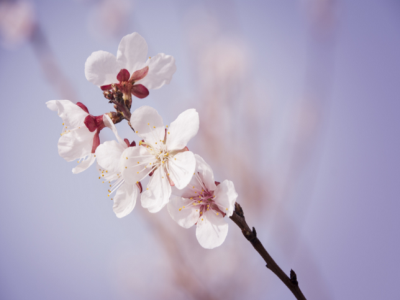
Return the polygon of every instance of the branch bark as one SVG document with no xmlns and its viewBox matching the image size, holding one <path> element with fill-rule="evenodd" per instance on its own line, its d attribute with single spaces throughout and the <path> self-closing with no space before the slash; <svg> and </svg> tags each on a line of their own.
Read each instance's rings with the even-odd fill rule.
<svg viewBox="0 0 400 300">
<path fill-rule="evenodd" d="M 255 249 L 261 256 L 267 264 L 266 267 L 270 269 L 288 288 L 298 300 L 306 300 L 306 299 L 299 287 L 296 274 L 292 269 L 290 272 L 290 277 L 287 276 L 273 259 L 264 247 L 257 237 L 256 231 L 254 227 L 251 230 L 246 221 L 244 215 L 243 210 L 239 204 L 235 202 L 235 210 L 232 216 L 230 217 L 235 224 L 241 229 L 244 236 L 252 245 Z"/>
</svg>

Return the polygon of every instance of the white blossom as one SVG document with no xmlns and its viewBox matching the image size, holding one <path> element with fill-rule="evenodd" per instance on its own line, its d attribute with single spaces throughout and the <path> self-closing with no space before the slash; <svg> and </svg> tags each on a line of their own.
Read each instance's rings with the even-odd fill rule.
<svg viewBox="0 0 400 300">
<path fill-rule="evenodd" d="M 164 126 L 162 118 L 155 109 L 147 106 L 143 106 L 134 111 L 131 117 L 130 122 L 135 131 L 143 141 L 139 142 L 139 147 L 129 147 L 123 152 L 122 163 L 124 166 L 122 175 L 126 182 L 134 183 L 141 181 L 149 175 L 152 175 L 148 184 L 141 195 L 141 200 L 142 206 L 152 212 L 157 212 L 163 208 L 168 202 L 171 194 L 171 184 L 179 189 L 183 189 L 190 181 L 194 173 L 196 161 L 193 153 L 189 151 L 186 146 L 189 140 L 196 135 L 199 128 L 199 116 L 195 109 L 189 109 L 179 115 L 177 119 L 169 126 Z"/>
<path fill-rule="evenodd" d="M 72 173 L 76 174 L 85 170 L 95 162 L 96 158 L 95 152 L 100 143 L 99 132 L 106 126 L 104 121 L 108 119 L 107 123 L 112 122 L 106 114 L 101 116 L 91 116 L 86 106 L 79 102 L 76 104 L 68 100 L 53 100 L 47 102 L 46 105 L 50 110 L 57 111 L 63 122 L 63 129 L 58 144 L 58 151 L 60 156 L 69 162 L 71 161 L 78 160 L 78 166 L 72 169 Z"/>
<path fill-rule="evenodd" d="M 124 217 L 132 212 L 136 204 L 137 199 L 141 191 L 141 183 L 131 184 L 125 181 L 122 177 L 122 172 L 121 157 L 125 149 L 134 145 L 134 143 L 131 145 L 127 139 L 123 140 L 118 134 L 115 125 L 109 120 L 111 123 L 109 126 L 115 134 L 117 141 L 107 141 L 100 145 L 96 150 L 97 162 L 97 168 L 99 172 L 99 179 L 101 179 L 109 185 L 108 195 L 114 203 L 113 206 L 113 210 L 117 217 L 120 218 Z M 115 196 L 111 195 L 116 192 Z"/>
<path fill-rule="evenodd" d="M 228 232 L 228 225 L 223 217 L 229 217 L 233 214 L 237 197 L 233 182 L 226 180 L 217 185 L 214 180 L 213 172 L 209 165 L 196 153 L 196 171 L 191 181 L 185 189 L 181 190 L 174 189 L 170 200 L 168 204 L 168 210 L 172 218 L 181 226 L 185 228 L 189 228 L 196 224 L 196 236 L 201 246 L 205 248 L 210 249 L 220 246 L 224 241 Z"/>
<path fill-rule="evenodd" d="M 100 87 L 104 90 L 111 89 L 111 84 L 116 83 L 119 88 L 126 94 L 132 94 L 140 98 L 146 97 L 149 93 L 148 89 L 157 89 L 170 82 L 176 70 L 175 60 L 172 56 L 160 53 L 152 57 L 148 57 L 148 47 L 144 38 L 136 32 L 123 37 L 119 45 L 116 58 L 112 53 L 101 51 L 97 51 L 92 53 L 86 61 L 85 66 L 85 73 L 87 80 Z"/>
</svg>

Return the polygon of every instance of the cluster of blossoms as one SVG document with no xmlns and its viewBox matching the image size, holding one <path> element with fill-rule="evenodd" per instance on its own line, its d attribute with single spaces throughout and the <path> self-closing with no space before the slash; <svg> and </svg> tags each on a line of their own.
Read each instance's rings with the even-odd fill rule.
<svg viewBox="0 0 400 300">
<path fill-rule="evenodd" d="M 176 70 L 174 57 L 161 53 L 147 59 L 147 43 L 139 34 L 134 33 L 124 37 L 120 43 L 116 57 L 108 52 L 98 51 L 91 54 L 85 65 L 85 75 L 88 80 L 102 89 L 105 96 L 117 111 L 98 116 L 91 115 L 85 105 L 67 100 L 55 100 L 47 102 L 48 109 L 57 111 L 63 122 L 63 129 L 58 144 L 58 150 L 61 157 L 68 161 L 78 160 L 78 165 L 72 170 L 75 174 L 87 170 L 97 159 L 97 169 L 101 180 L 109 184 L 108 196 L 114 201 L 113 209 L 117 217 L 121 218 L 127 215 L 134 209 L 137 200 L 140 196 L 142 206 L 153 213 L 159 212 L 166 205 L 171 216 L 181 227 L 188 228 L 196 224 L 196 236 L 202 247 L 210 249 L 221 245 L 227 236 L 228 226 L 224 218 L 233 215 L 237 195 L 233 183 L 227 179 L 221 183 L 215 181 L 212 169 L 200 156 L 189 151 L 187 144 L 199 131 L 199 116 L 195 109 L 189 109 L 183 112 L 168 126 L 164 125 L 162 118 L 154 108 L 143 106 L 131 113 L 132 95 L 141 98 L 147 97 L 150 89 L 157 89 L 170 82 Z M 125 119 L 140 139 L 139 144 L 120 137 L 114 125 Z M 117 139 L 100 143 L 99 132 L 106 127 L 112 130 Z M 142 187 L 142 181 L 150 176 L 146 187 Z"/>
</svg>

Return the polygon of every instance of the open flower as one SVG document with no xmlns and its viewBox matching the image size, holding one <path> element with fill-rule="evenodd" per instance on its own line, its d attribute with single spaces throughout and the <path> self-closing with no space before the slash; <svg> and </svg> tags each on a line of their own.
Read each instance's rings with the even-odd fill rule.
<svg viewBox="0 0 400 300">
<path fill-rule="evenodd" d="M 136 184 L 132 184 L 125 181 L 122 177 L 122 172 L 121 157 L 124 151 L 129 147 L 135 146 L 135 141 L 130 144 L 127 139 L 122 139 L 118 134 L 115 126 L 108 117 L 105 124 L 112 129 L 118 141 L 107 141 L 100 145 L 96 150 L 97 164 L 97 168 L 99 172 L 99 179 L 103 179 L 103 183 L 107 181 L 109 185 L 108 196 L 109 196 L 116 192 L 115 196 L 110 199 L 114 201 L 113 210 L 118 218 L 122 218 L 131 213 L 135 206 L 138 197 L 142 189 L 140 182 Z"/>
<path fill-rule="evenodd" d="M 132 94 L 139 98 L 143 98 L 147 97 L 149 93 L 148 89 L 157 89 L 170 82 L 176 70 L 175 59 L 171 56 L 160 53 L 153 57 L 147 58 L 148 47 L 144 38 L 136 32 L 123 37 L 119 45 L 117 53 L 117 57 L 108 52 L 100 51 L 93 52 L 86 61 L 85 66 L 85 73 L 87 80 L 100 87 L 104 90 L 111 89 L 111 84 L 115 83 L 123 93 L 125 101 L 130 98 Z"/>
<path fill-rule="evenodd" d="M 179 191 L 175 189 L 168 204 L 168 210 L 172 218 L 181 226 L 185 228 L 189 228 L 197 223 L 196 236 L 201 246 L 205 248 L 210 249 L 220 246 L 224 241 L 227 235 L 228 229 L 228 225 L 223 218 L 232 216 L 234 210 L 237 197 L 233 182 L 226 180 L 219 184 L 214 182 L 214 176 L 211 168 L 200 156 L 196 154 L 196 172 L 188 186 L 184 189 Z"/>
<path fill-rule="evenodd" d="M 60 156 L 69 162 L 74 160 L 78 160 L 78 166 L 71 171 L 75 174 L 79 173 L 85 170 L 93 164 L 96 158 L 95 152 L 100 143 L 99 133 L 105 126 L 104 120 L 107 118 L 112 123 L 107 115 L 94 116 L 90 115 L 86 106 L 79 102 L 76 104 L 68 100 L 54 100 L 46 102 L 46 105 L 50 110 L 57 111 L 59 116 L 62 118 L 63 131 L 58 143 L 58 151 Z"/>
<path fill-rule="evenodd" d="M 186 146 L 189 140 L 196 135 L 199 128 L 199 116 L 195 109 L 189 109 L 179 115 L 175 121 L 171 123 L 170 127 L 164 126 L 162 118 L 155 109 L 147 106 L 143 106 L 135 110 L 131 116 L 130 122 L 135 131 L 143 140 L 138 147 L 131 147 L 125 150 L 122 157 L 123 170 L 122 174 L 125 181 L 133 183 L 141 181 L 149 175 L 152 175 L 147 187 L 143 192 L 141 196 L 141 200 L 142 206 L 152 212 L 157 212 L 163 208 L 168 202 L 171 194 L 171 185 L 175 185 L 178 189 L 183 189 L 190 181 L 194 173 L 196 161 L 193 153 L 189 151 Z"/>
</svg>

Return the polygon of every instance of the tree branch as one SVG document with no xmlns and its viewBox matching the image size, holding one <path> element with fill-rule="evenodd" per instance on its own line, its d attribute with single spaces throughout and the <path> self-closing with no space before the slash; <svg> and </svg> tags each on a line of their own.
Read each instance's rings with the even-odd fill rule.
<svg viewBox="0 0 400 300">
<path fill-rule="evenodd" d="M 292 269 L 290 272 L 290 278 L 286 275 L 269 254 L 264 247 L 257 237 L 256 229 L 253 226 L 252 231 L 246 222 L 243 211 L 241 207 L 238 203 L 235 203 L 235 210 L 232 216 L 230 217 L 235 224 L 241 229 L 244 236 L 252 245 L 265 261 L 267 263 L 266 267 L 270 269 L 289 289 L 298 300 L 306 300 L 306 299 L 299 287 L 296 274 Z"/>
</svg>

